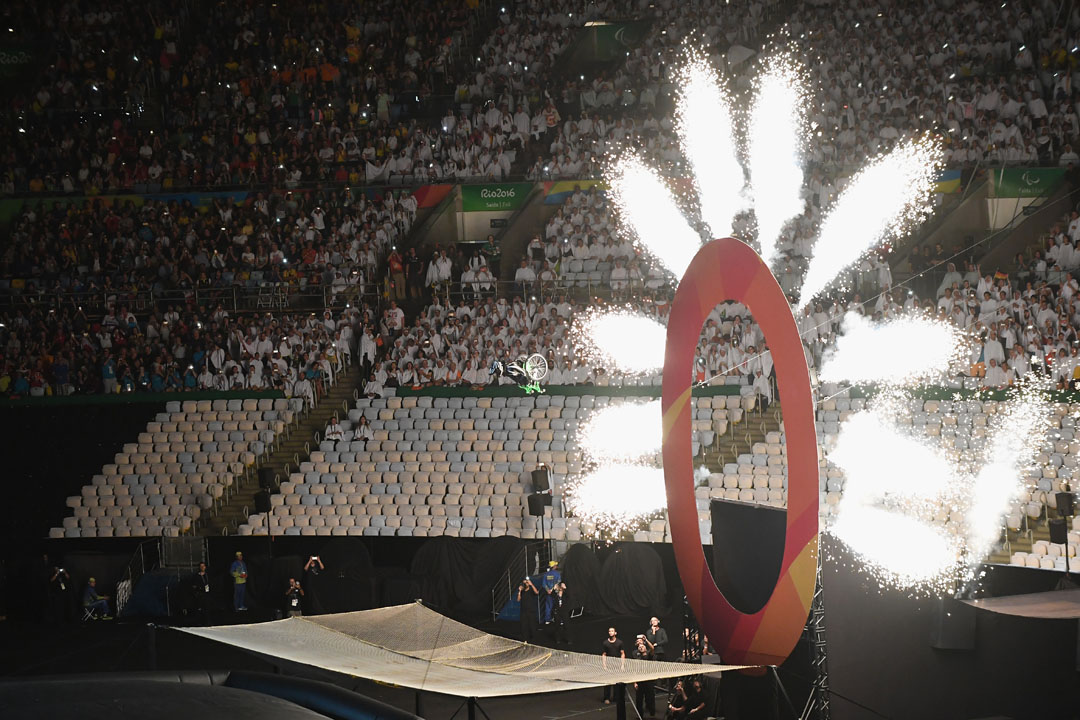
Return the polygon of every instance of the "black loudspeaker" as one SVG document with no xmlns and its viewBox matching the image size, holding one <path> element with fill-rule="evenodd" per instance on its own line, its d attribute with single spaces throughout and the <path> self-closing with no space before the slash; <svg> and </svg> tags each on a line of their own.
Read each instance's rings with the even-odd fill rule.
<svg viewBox="0 0 1080 720">
<path fill-rule="evenodd" d="M 268 491 L 264 490 L 260 490 L 254 494 L 254 502 L 256 513 L 269 513 L 271 510 L 270 495 Z"/>
<path fill-rule="evenodd" d="M 551 495 L 538 493 L 534 493 L 529 495 L 527 499 L 528 505 L 528 511 L 531 516 L 539 517 L 544 515 L 544 508 L 551 505 Z"/>
<path fill-rule="evenodd" d="M 1056 493 L 1056 505 L 1059 516 L 1066 517 L 1072 517 L 1075 513 L 1075 493 L 1066 491 Z"/>
<path fill-rule="evenodd" d="M 258 469 L 258 475 L 259 487 L 263 489 L 275 489 L 275 470 L 271 467 L 263 467 Z"/>
<path fill-rule="evenodd" d="M 1053 518 L 1048 521 L 1050 542 L 1054 544 L 1066 544 L 1068 541 L 1068 527 L 1064 518 Z"/>
<path fill-rule="evenodd" d="M 531 472 L 534 493 L 535 492 L 539 493 L 551 491 L 549 472 L 546 467 L 542 467 Z"/>
<path fill-rule="evenodd" d="M 931 647 L 944 650 L 974 650 L 976 625 L 975 608 L 953 598 L 940 598 L 934 603 L 930 636 Z"/>
</svg>

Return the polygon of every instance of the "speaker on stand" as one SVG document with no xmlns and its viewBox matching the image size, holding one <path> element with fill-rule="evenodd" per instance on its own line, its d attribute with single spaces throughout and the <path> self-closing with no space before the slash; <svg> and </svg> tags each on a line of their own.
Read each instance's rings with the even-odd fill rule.
<svg viewBox="0 0 1080 720">
<path fill-rule="evenodd" d="M 545 518 L 545 509 L 552 505 L 552 497 L 550 493 L 541 493 L 535 492 L 527 496 L 527 504 L 529 515 L 539 518 L 541 533 L 541 540 L 546 543 Z"/>
<path fill-rule="evenodd" d="M 532 471 L 531 476 L 534 493 L 551 493 L 550 472 L 546 465 L 541 464 L 538 468 Z"/>
</svg>

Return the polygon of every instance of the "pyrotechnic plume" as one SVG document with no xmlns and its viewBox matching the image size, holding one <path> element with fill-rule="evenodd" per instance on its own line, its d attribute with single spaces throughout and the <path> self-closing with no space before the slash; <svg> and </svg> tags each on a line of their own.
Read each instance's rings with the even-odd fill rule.
<svg viewBox="0 0 1080 720">
<path fill-rule="evenodd" d="M 926 139 L 918 141 L 908 141 L 874 161 L 855 176 L 823 221 L 799 296 L 800 307 L 804 307 L 829 286 L 844 269 L 855 262 L 866 252 L 891 237 L 900 235 L 929 212 L 931 193 L 942 155 L 938 143 Z"/>
<path fill-rule="evenodd" d="M 887 502 L 903 511 L 922 511 L 949 499 L 957 487 L 956 468 L 948 457 L 923 442 L 909 436 L 887 418 L 873 410 L 853 414 L 841 427 L 835 448 L 829 454 L 829 460 L 843 471 L 846 478 L 844 496 L 841 502 L 841 516 L 850 508 Z"/>
<path fill-rule="evenodd" d="M 841 540 L 867 564 L 867 569 L 884 584 L 904 586 L 921 585 L 928 588 L 944 586 L 955 567 L 959 551 L 950 535 L 930 523 L 935 516 L 947 518 L 959 486 L 954 463 L 945 455 L 903 432 L 886 417 L 873 410 L 854 414 L 841 428 L 835 449 L 829 455 L 829 460 L 845 472 L 844 492 L 836 511 L 838 515 L 828 531 Z"/>
<path fill-rule="evenodd" d="M 966 340 L 964 334 L 951 323 L 942 322 L 922 314 L 908 315 L 877 324 L 857 313 L 850 312 L 844 317 L 840 335 L 833 350 L 826 352 L 819 376 L 821 382 L 875 383 L 906 386 L 940 378 L 963 359 Z"/>
<path fill-rule="evenodd" d="M 670 273 L 679 279 L 699 249 L 702 239 L 686 220 L 671 193 L 657 172 L 648 167 L 637 156 L 626 154 L 616 161 L 610 174 L 612 197 L 626 226 L 632 230 L 636 237 L 637 244 L 657 258 Z"/>
<path fill-rule="evenodd" d="M 578 444 L 587 459 L 598 463 L 639 460 L 653 456 L 660 451 L 662 442 L 661 421 L 661 404 L 659 399 L 644 403 L 622 403 L 593 411 L 578 431 Z"/>
<path fill-rule="evenodd" d="M 949 577 L 957 562 L 957 553 L 952 537 L 917 519 L 875 507 L 861 506 L 854 513 L 850 507 L 842 510 L 829 532 L 842 541 L 865 563 L 864 569 L 871 571 L 882 586 L 911 587 L 919 586 L 946 592 L 950 589 Z"/>
<path fill-rule="evenodd" d="M 701 218 L 708 227 L 712 237 L 718 238 L 732 236 L 734 218 L 743 209 L 745 202 L 743 195 L 745 183 L 744 172 L 738 158 L 730 99 L 710 65 L 699 56 L 694 56 L 681 70 L 676 125 L 683 152 L 690 162 L 697 191 Z"/>
<path fill-rule="evenodd" d="M 803 110 L 806 104 L 804 85 L 798 65 L 789 58 L 778 56 L 770 61 L 765 72 L 758 78 L 755 99 L 750 113 L 747 131 L 751 194 L 757 223 L 759 251 L 766 264 L 771 266 L 776 257 L 778 239 L 786 223 L 804 211 L 802 158 L 805 132 L 805 118 Z"/>
<path fill-rule="evenodd" d="M 656 372 L 663 368 L 666 338 L 666 328 L 660 323 L 640 313 L 624 308 L 608 310 L 592 310 L 576 322 L 572 331 L 573 344 L 586 363 L 593 363 L 631 374 L 646 374 Z"/>
<path fill-rule="evenodd" d="M 1051 426 L 1052 413 L 1049 404 L 1035 392 L 1024 390 L 1017 398 L 999 406 L 999 412 L 994 416 L 984 464 L 970 480 L 966 494 L 968 502 L 965 515 L 966 527 L 967 556 L 971 562 L 977 562 L 989 551 L 1000 536 L 1003 516 L 1017 503 L 1024 488 L 1023 478 L 1027 470 L 1034 466 Z"/>
<path fill-rule="evenodd" d="M 661 510 L 666 505 L 666 495 L 663 471 L 658 468 L 632 464 L 613 463 L 604 465 L 572 482 L 566 493 L 568 509 L 576 516 L 602 529 L 617 533 L 634 528 L 643 519 Z"/>
</svg>

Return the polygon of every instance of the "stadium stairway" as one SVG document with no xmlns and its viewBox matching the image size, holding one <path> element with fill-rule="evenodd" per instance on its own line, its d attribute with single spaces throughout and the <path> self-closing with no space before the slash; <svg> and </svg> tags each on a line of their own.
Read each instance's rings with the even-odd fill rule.
<svg viewBox="0 0 1080 720">
<path fill-rule="evenodd" d="M 736 463 L 740 455 L 750 453 L 755 443 L 764 443 L 769 433 L 782 431 L 782 413 L 779 403 L 772 403 L 766 412 L 761 411 L 760 406 L 745 415 L 741 423 L 731 423 L 728 434 L 718 437 L 715 445 L 705 450 L 703 456 L 706 467 L 713 473 L 722 473 L 725 465 L 729 463 Z"/>
<path fill-rule="evenodd" d="M 276 479 L 271 492 L 276 492 L 277 483 L 288 478 L 290 471 L 307 459 L 312 449 L 318 449 L 318 440 L 333 415 L 343 416 L 353 404 L 361 373 L 357 367 L 353 366 L 347 369 L 314 409 L 306 413 L 280 442 L 275 450 L 258 469 L 259 473 L 272 471 Z M 236 488 L 227 502 L 223 502 L 218 511 L 199 531 L 203 535 L 234 534 L 239 525 L 247 521 L 249 514 L 255 512 L 255 496 L 260 488 L 257 473 L 241 486 Z"/>
</svg>

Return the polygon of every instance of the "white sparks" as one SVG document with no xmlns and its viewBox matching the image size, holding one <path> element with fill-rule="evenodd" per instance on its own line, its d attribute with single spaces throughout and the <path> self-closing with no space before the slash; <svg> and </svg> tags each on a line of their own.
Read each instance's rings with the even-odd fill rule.
<svg viewBox="0 0 1080 720">
<path fill-rule="evenodd" d="M 857 174 L 824 219 L 799 295 L 799 306 L 804 307 L 829 286 L 844 269 L 859 259 L 864 253 L 892 236 L 898 235 L 906 228 L 929 212 L 929 202 L 941 155 L 940 146 L 929 140 L 907 142 L 876 160 Z"/>
<path fill-rule="evenodd" d="M 1003 516 L 1017 503 L 1024 488 L 1023 473 L 1034 464 L 1050 427 L 1051 409 L 1047 402 L 1030 393 L 1022 393 L 1019 398 L 999 407 L 1000 412 L 994 417 L 994 427 L 990 437 L 986 462 L 971 479 L 968 492 L 969 504 L 965 514 L 968 557 L 971 562 L 978 562 L 989 551 L 1000 536 Z"/>
<path fill-rule="evenodd" d="M 589 312 L 583 319 L 576 322 L 573 331 L 573 344 L 586 362 L 593 362 L 614 368 L 621 372 L 631 374 L 646 374 L 660 371 L 663 367 L 667 332 L 665 326 L 639 313 L 626 309 Z"/>
<path fill-rule="evenodd" d="M 617 161 L 611 174 L 611 188 L 613 201 L 618 208 L 624 222 L 635 234 L 639 245 L 657 258 L 675 278 L 680 278 L 701 246 L 701 238 L 691 227 L 677 205 L 672 194 L 658 174 L 633 155 L 625 155 Z"/>
<path fill-rule="evenodd" d="M 701 217 L 708 227 L 713 239 L 732 236 L 734 218 L 743 208 L 744 171 L 738 159 L 730 100 L 709 64 L 700 58 L 694 58 L 682 70 L 678 102 L 677 128 L 684 155 L 689 159 L 697 187 Z"/>
<path fill-rule="evenodd" d="M 786 223 L 804 211 L 805 203 L 802 197 L 803 173 L 801 162 L 805 120 L 803 109 L 805 102 L 802 79 L 794 62 L 780 58 L 774 58 L 763 75 L 758 78 L 756 97 L 750 114 L 748 131 L 751 192 L 757 222 L 759 250 L 766 264 L 771 266 L 776 258 L 778 239 Z"/>
<path fill-rule="evenodd" d="M 843 471 L 846 478 L 845 491 L 840 510 L 842 516 L 849 507 L 883 502 L 898 503 L 909 510 L 936 504 L 956 490 L 956 475 L 954 467 L 948 458 L 919 441 L 902 433 L 898 427 L 877 412 L 867 411 L 854 414 L 841 427 L 836 446 L 829 454 L 829 460 Z M 882 458 L 894 458 L 886 462 Z"/>
<path fill-rule="evenodd" d="M 959 486 L 954 465 L 947 456 L 900 432 L 900 428 L 875 411 L 856 413 L 842 426 L 835 449 L 829 455 L 830 461 L 842 469 L 846 478 L 843 497 L 837 507 L 837 518 L 829 530 L 874 569 L 882 579 L 899 586 L 928 585 L 944 586 L 960 552 L 949 535 L 934 524 L 935 518 L 948 519 L 948 509 Z"/>
<path fill-rule="evenodd" d="M 600 463 L 612 461 L 639 460 L 653 456 L 661 450 L 662 439 L 661 426 L 661 404 L 659 399 L 645 403 L 622 403 L 593 411 L 578 431 L 578 444 L 589 459 Z"/>
<path fill-rule="evenodd" d="M 956 552 L 950 537 L 914 518 L 872 507 L 860 507 L 857 512 L 842 512 L 829 531 L 846 544 L 853 552 L 877 571 L 879 578 L 893 585 L 904 587 L 926 584 L 948 589 L 945 581 L 956 562 Z"/>
<path fill-rule="evenodd" d="M 922 315 L 909 315 L 876 324 L 858 313 L 849 312 L 844 318 L 841 332 L 834 348 L 825 354 L 819 378 L 821 382 L 880 383 L 894 385 L 911 385 L 945 375 L 955 363 L 959 362 L 964 354 L 965 337 L 953 324 L 939 321 Z"/>
<path fill-rule="evenodd" d="M 638 465 L 617 463 L 603 466 L 581 477 L 569 487 L 566 494 L 568 508 L 575 516 L 600 527 L 618 532 L 634 527 L 640 520 L 661 510 L 666 504 L 666 491 L 662 469 Z"/>
</svg>

